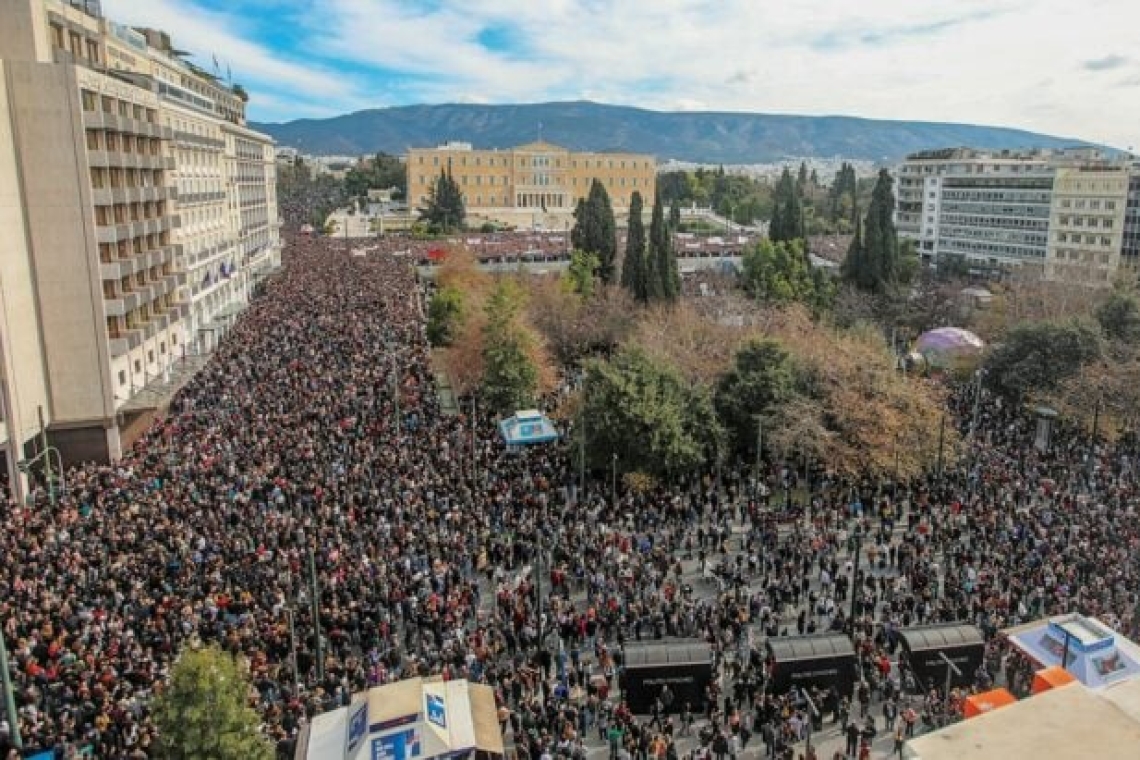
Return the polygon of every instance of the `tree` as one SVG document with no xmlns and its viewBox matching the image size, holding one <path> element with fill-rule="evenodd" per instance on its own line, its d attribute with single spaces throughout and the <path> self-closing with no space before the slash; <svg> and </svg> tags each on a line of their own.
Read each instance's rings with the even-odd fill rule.
<svg viewBox="0 0 1140 760">
<path fill-rule="evenodd" d="M 652 361 L 639 347 L 622 351 L 609 361 L 589 362 L 583 388 L 583 416 L 587 457 L 592 469 L 609 469 L 617 454 L 617 466 L 625 472 L 638 471 L 654 475 L 680 474 L 697 470 L 720 451 L 724 438 L 708 393 L 703 387 L 686 382 L 673 367 Z"/>
<path fill-rule="evenodd" d="M 441 347 L 450 345 L 454 340 L 458 326 L 462 320 L 463 312 L 463 293 L 455 287 L 443 287 L 436 291 L 429 303 L 427 333 L 428 339 L 433 346 Z"/>
<path fill-rule="evenodd" d="M 858 184 L 853 166 L 844 162 L 838 171 L 829 191 L 828 198 L 828 211 L 829 219 L 833 222 L 844 220 L 855 223 L 857 215 L 856 210 L 857 206 Z"/>
<path fill-rule="evenodd" d="M 649 254 L 650 261 L 649 274 L 651 298 L 658 298 L 669 301 L 675 301 L 679 297 L 681 289 L 680 275 L 670 230 L 665 223 L 661 196 L 658 194 L 655 199 L 650 227 Z"/>
<path fill-rule="evenodd" d="M 528 336 L 516 321 L 522 305 L 522 294 L 511 280 L 503 279 L 497 283 L 485 306 L 486 323 L 484 327 L 483 354 L 484 371 L 482 388 L 484 396 L 491 409 L 500 414 L 507 414 L 532 405 L 539 381 L 538 370 L 528 351 Z"/>
<path fill-rule="evenodd" d="M 598 256 L 583 251 L 573 250 L 568 268 L 565 275 L 565 280 L 570 290 L 588 300 L 594 292 L 594 282 L 596 273 L 599 266 Z"/>
<path fill-rule="evenodd" d="M 803 208 L 801 198 L 789 169 L 785 166 L 774 194 L 772 215 L 768 236 L 773 242 L 789 241 L 804 238 L 803 219 Z"/>
<path fill-rule="evenodd" d="M 435 232 L 449 233 L 463 228 L 465 217 L 465 209 L 461 191 L 449 172 L 442 170 L 431 190 L 424 208 L 420 209 L 420 219 L 427 222 L 431 230 Z"/>
<path fill-rule="evenodd" d="M 361 160 L 345 174 L 344 185 L 348 196 L 366 196 L 369 189 L 384 189 L 395 188 L 398 195 L 403 196 L 406 191 L 407 170 L 399 158 L 379 151 L 374 157 Z"/>
<path fill-rule="evenodd" d="M 904 266 L 896 228 L 893 221 L 894 199 L 892 188 L 893 181 L 888 171 L 883 169 L 879 174 L 866 215 L 861 225 L 857 223 L 856 234 L 843 267 L 844 279 L 859 288 L 875 293 L 882 293 L 898 284 L 906 270 Z"/>
<path fill-rule="evenodd" d="M 681 221 L 681 214 L 679 202 L 675 197 L 670 203 L 669 214 L 669 226 L 674 233 L 680 229 Z"/>
<path fill-rule="evenodd" d="M 1061 382 L 1077 373 L 1083 367 L 1101 356 L 1101 341 L 1097 329 L 1086 322 L 1074 320 L 1067 322 L 1024 323 L 1012 329 L 986 359 L 984 367 L 987 386 L 1013 401 L 1021 401 L 1036 394 L 1054 390 Z"/>
<path fill-rule="evenodd" d="M 826 275 L 812 267 L 809 256 L 804 249 L 802 240 L 774 242 L 770 239 L 764 239 L 746 248 L 742 258 L 742 279 L 745 289 L 754 297 L 761 301 L 773 303 L 801 302 L 816 308 L 827 307 L 834 294 L 834 287 Z"/>
<path fill-rule="evenodd" d="M 1135 343 L 1140 341 L 1140 304 L 1135 295 L 1129 292 L 1114 291 L 1105 302 L 1098 307 L 1095 313 L 1096 318 L 1106 336 L 1112 340 L 1128 343 Z"/>
<path fill-rule="evenodd" d="M 153 715 L 159 730 L 159 744 L 162 757 L 178 760 L 217 758 L 245 758 L 269 760 L 274 757 L 273 747 L 259 731 L 259 717 L 249 705 L 250 684 L 235 658 L 214 646 L 201 649 L 184 648 L 173 668 L 170 679 L 152 703 Z"/>
<path fill-rule="evenodd" d="M 651 295 L 650 269 L 647 261 L 645 231 L 642 217 L 643 211 L 643 202 L 639 192 L 634 191 L 631 196 L 626 249 L 622 267 L 621 284 L 636 300 L 642 303 L 649 302 Z"/>
<path fill-rule="evenodd" d="M 593 179 L 587 198 L 579 200 L 574 213 L 575 224 L 571 231 L 571 242 L 574 248 L 596 255 L 599 260 L 598 275 L 604 283 L 609 284 L 615 281 L 616 235 L 616 224 L 610 199 L 604 186 L 599 180 Z"/>
<path fill-rule="evenodd" d="M 742 453 L 755 451 L 756 415 L 767 416 L 772 410 L 790 399 L 793 386 L 793 373 L 789 355 L 778 343 L 770 340 L 752 340 L 745 344 L 737 354 L 732 369 L 722 377 L 717 387 L 714 402 L 720 421 L 731 433 L 735 449 Z"/>
</svg>

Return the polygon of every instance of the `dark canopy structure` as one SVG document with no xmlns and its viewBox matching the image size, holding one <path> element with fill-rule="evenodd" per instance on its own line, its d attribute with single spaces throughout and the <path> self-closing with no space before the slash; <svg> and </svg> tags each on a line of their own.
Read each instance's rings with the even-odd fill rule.
<svg viewBox="0 0 1140 760">
<path fill-rule="evenodd" d="M 826 633 L 816 635 L 768 638 L 767 649 L 772 661 L 772 674 L 771 691 L 776 694 L 785 694 L 793 689 L 818 687 L 822 689 L 835 688 L 838 694 L 850 694 L 855 683 L 856 663 L 854 648 L 846 635 L 833 633 Z"/>
<path fill-rule="evenodd" d="M 921 691 L 932 683 L 941 688 L 945 683 L 948 667 L 943 655 L 952 662 L 959 672 L 949 667 L 951 686 L 966 686 L 973 683 L 975 673 L 984 661 L 985 642 L 981 631 L 973 625 L 953 623 L 915 627 L 903 630 L 900 634 L 903 649 L 901 658 L 913 672 L 918 682 L 917 686 Z"/>
<path fill-rule="evenodd" d="M 667 684 L 673 696 L 671 705 L 666 706 L 675 713 L 687 702 L 694 711 L 704 710 L 707 694 L 707 688 L 713 677 L 711 647 L 703 641 L 686 639 L 672 641 L 628 642 L 625 646 L 625 658 L 622 687 L 624 696 L 632 712 L 639 714 L 649 713 L 655 700 Z"/>
</svg>

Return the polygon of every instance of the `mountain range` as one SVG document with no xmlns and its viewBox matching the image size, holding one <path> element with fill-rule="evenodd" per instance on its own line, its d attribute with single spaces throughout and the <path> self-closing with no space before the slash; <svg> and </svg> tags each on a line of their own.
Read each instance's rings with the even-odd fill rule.
<svg viewBox="0 0 1140 760">
<path fill-rule="evenodd" d="M 1089 144 L 1084 141 L 1000 127 L 934 122 L 880 120 L 841 116 L 808 116 L 728 112 L 666 112 L 583 101 L 511 105 L 450 104 L 400 106 L 366 110 L 324 119 L 303 119 L 280 123 L 255 123 L 250 126 L 271 135 L 279 144 L 317 155 L 357 155 L 382 151 L 400 156 L 410 147 L 429 147 L 451 140 L 467 142 L 478 148 L 506 148 L 542 139 L 573 150 L 642 152 L 655 155 L 660 162 L 671 159 L 691 162 L 735 164 L 767 163 L 795 157 L 838 157 L 890 163 L 918 150 L 963 146 L 982 148 L 1055 148 Z"/>
</svg>

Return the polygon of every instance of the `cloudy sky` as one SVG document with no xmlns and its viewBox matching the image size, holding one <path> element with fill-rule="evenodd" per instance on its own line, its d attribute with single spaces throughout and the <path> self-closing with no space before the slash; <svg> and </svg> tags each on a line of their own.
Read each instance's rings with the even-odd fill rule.
<svg viewBox="0 0 1140 760">
<path fill-rule="evenodd" d="M 207 69 L 214 58 L 251 92 L 250 117 L 263 122 L 329 116 L 367 108 L 416 103 L 467 102 L 505 103 L 581 99 L 667 110 L 726 110 L 965 122 L 1017 127 L 1140 149 L 1140 2 L 1136 0 L 800 0 L 777 2 L 770 0 L 102 0 L 105 14 L 116 21 L 164 28 Z"/>
</svg>

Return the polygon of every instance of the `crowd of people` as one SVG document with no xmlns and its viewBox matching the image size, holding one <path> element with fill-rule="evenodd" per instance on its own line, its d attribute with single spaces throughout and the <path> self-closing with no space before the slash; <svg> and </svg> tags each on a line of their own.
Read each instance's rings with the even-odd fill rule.
<svg viewBox="0 0 1140 760">
<path fill-rule="evenodd" d="M 202 370 L 118 463 L 73 467 L 55 508 L 40 488 L 34 506 L 6 503 L 0 527 L 0 622 L 10 653 L 21 735 L 29 748 L 56 748 L 59 757 L 154 758 L 155 730 L 147 708 L 183 646 L 215 642 L 248 664 L 254 701 L 280 757 L 292 757 L 298 732 L 314 714 L 344 704 L 359 690 L 405 677 L 434 674 L 492 684 L 513 753 L 534 760 L 585 756 L 592 741 L 605 744 L 614 758 L 679 757 L 682 737 L 695 755 L 720 759 L 754 748 L 772 758 L 817 757 L 811 733 L 838 726 L 850 757 L 868 757 L 876 735 L 904 738 L 953 714 L 965 691 L 944 694 L 896 665 L 900 630 L 927 622 L 966 621 L 982 628 L 995 652 L 975 681 L 1018 682 L 1025 665 L 1001 650 L 1001 628 L 1047 615 L 1078 610 L 1134 634 L 1139 584 L 1136 461 L 1131 439 L 1093 449 L 1078 431 L 1059 431 L 1047 453 L 1033 448 L 1033 419 L 989 399 L 961 462 L 899 487 L 843 478 L 822 468 L 803 477 L 808 504 L 790 524 L 773 518 L 782 483 L 798 476 L 775 461 L 758 483 L 747 465 L 638 493 L 621 493 L 613 504 L 609 483 L 579 493 L 571 455 L 561 444 L 507 453 L 491 419 L 441 414 L 433 381 L 420 289 L 408 260 L 389 247 L 359 256 L 323 237 L 290 238 L 283 271 L 272 278 Z M 670 637 L 700 638 L 711 644 L 717 677 L 699 705 L 658 694 L 652 716 L 633 716 L 623 698 L 621 672 L 627 641 Z M 828 630 L 851 633 L 858 653 L 859 675 L 855 691 L 772 694 L 763 638 Z M 973 400 L 961 390 L 953 398 L 965 426 Z M 863 537 L 861 556 L 853 557 L 847 538 L 857 524 Z M 319 622 L 311 617 L 313 594 L 319 594 Z"/>
</svg>

